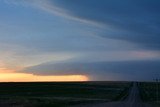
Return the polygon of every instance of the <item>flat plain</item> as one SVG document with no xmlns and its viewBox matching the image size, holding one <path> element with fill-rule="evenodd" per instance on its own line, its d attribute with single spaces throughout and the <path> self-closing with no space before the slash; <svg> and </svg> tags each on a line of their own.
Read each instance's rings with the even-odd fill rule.
<svg viewBox="0 0 160 107">
<path fill-rule="evenodd" d="M 0 83 L 0 107 L 160 107 L 160 83 L 152 82 L 108 82 L 103 81 L 97 82 L 98 81 L 94 81 L 92 82 L 22 82 Z"/>
<path fill-rule="evenodd" d="M 138 86 L 139 86 L 139 88 L 142 100 L 145 102 L 146 102 L 150 103 L 156 107 L 160 107 L 160 82 L 140 82 Z"/>
<path fill-rule="evenodd" d="M 7 107 L 35 107 L 68 107 L 81 104 L 96 103 L 101 103 L 106 102 L 117 101 L 125 99 L 128 95 L 129 90 L 132 84 L 131 82 L 104 82 L 100 81 L 102 82 L 31 82 L 29 83 L 25 82 L 15 83 L 17 82 L 7 83 L 0 83 L 0 106 Z"/>
</svg>

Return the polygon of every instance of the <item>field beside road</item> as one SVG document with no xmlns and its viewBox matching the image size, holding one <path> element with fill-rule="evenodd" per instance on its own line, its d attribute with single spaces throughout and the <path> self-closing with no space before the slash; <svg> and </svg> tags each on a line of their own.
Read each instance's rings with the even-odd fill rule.
<svg viewBox="0 0 160 107">
<path fill-rule="evenodd" d="M 144 102 L 146 102 L 150 103 L 156 107 L 160 107 L 160 83 L 154 82 L 141 82 L 140 84 L 139 82 L 139 87 L 141 98 Z"/>
<path fill-rule="evenodd" d="M 127 82 L 48 82 L 36 83 L 32 82 L 34 83 L 0 83 L 0 106 L 11 107 L 9 106 L 24 107 L 41 107 L 45 106 L 50 107 L 48 106 L 55 107 L 64 107 L 83 103 L 106 102 L 121 100 L 126 96 L 131 85 L 131 83 Z"/>
</svg>

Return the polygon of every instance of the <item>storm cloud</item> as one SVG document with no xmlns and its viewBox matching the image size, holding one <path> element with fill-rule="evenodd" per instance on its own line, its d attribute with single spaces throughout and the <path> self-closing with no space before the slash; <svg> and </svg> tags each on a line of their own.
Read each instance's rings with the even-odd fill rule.
<svg viewBox="0 0 160 107">
<path fill-rule="evenodd" d="M 158 73 L 159 75 L 159 66 L 160 62 L 159 60 L 151 61 L 142 60 L 140 61 L 130 61 L 106 62 L 89 62 L 87 63 L 83 62 L 75 63 L 77 62 L 63 63 L 54 64 L 50 63 L 47 63 L 36 66 L 30 67 L 25 70 L 27 72 L 31 72 L 37 74 L 41 74 L 46 75 L 50 74 L 57 75 L 67 75 L 76 74 L 89 75 L 94 80 L 93 78 L 97 78 L 97 80 L 108 80 L 108 77 L 112 74 L 113 77 L 112 78 L 117 75 L 117 76 L 119 75 L 121 79 L 126 80 L 127 80 L 130 78 L 132 80 L 152 80 Z"/>
<path fill-rule="evenodd" d="M 86 0 L 21 0 L 0 0 L 0 11 L 1 15 L 0 20 L 0 54 L 2 66 L 8 67 L 10 65 L 14 65 L 19 69 L 15 72 L 21 72 L 32 73 L 40 75 L 64 75 L 79 74 L 88 75 L 93 80 L 151 80 L 160 74 L 156 74 L 160 69 L 159 65 L 160 63 L 160 1 L 158 0 Z"/>
<path fill-rule="evenodd" d="M 142 1 L 136 0 L 123 0 L 119 1 L 115 0 L 101 0 L 98 2 L 95 0 L 89 0 L 83 1 L 75 0 L 63 1 L 59 1 L 57 0 L 57 5 L 60 6 L 65 9 L 70 11 L 74 17 L 76 17 L 84 19 L 103 24 L 104 26 L 103 30 L 99 29 L 99 36 L 106 38 L 118 39 L 128 41 L 139 45 L 145 47 L 143 48 L 158 49 L 159 51 L 160 45 L 160 36 L 159 38 L 160 33 L 159 28 L 160 30 L 160 15 L 159 10 L 160 12 L 160 6 L 159 8 L 160 1 L 158 0 L 140 0 Z"/>
</svg>

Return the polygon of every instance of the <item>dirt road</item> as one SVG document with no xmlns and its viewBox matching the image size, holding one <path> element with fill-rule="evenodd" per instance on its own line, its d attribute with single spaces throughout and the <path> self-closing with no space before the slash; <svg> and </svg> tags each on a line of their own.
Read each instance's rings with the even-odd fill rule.
<svg viewBox="0 0 160 107">
<path fill-rule="evenodd" d="M 151 107 L 151 106 L 142 102 L 140 97 L 139 92 L 137 85 L 137 83 L 133 83 L 133 85 L 131 89 L 130 88 L 130 92 L 128 96 L 124 101 L 120 102 L 110 102 L 106 103 L 92 104 L 81 105 L 75 106 L 73 107 Z"/>
</svg>

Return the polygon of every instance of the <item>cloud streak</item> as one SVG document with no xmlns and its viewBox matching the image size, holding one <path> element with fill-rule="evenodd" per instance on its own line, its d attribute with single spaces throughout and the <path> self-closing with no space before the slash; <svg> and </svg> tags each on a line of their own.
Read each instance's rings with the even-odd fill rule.
<svg viewBox="0 0 160 107">
<path fill-rule="evenodd" d="M 110 29 L 105 28 L 107 29 L 100 31 L 99 32 L 99 36 L 105 38 L 109 38 L 113 39 L 124 40 L 132 43 L 137 44 L 143 48 L 148 49 L 159 50 L 160 46 L 160 39 L 158 35 L 160 34 L 159 30 L 160 26 L 159 20 L 160 18 L 159 12 L 160 10 L 159 6 L 156 4 L 160 4 L 158 0 L 151 1 L 149 0 L 145 1 L 131 0 L 125 1 L 127 0 L 118 1 L 104 0 L 100 0 L 98 3 L 96 0 L 78 1 L 71 0 L 67 2 L 63 1 L 57 1 L 57 4 L 74 14 L 74 16 L 79 17 L 90 20 L 92 20 L 95 22 L 102 23 L 107 26 L 109 26 Z"/>
<path fill-rule="evenodd" d="M 20 1 L 15 0 L 11 2 L 8 1 L 7 3 L 12 3 L 16 5 L 20 5 L 19 4 L 26 6 L 29 5 L 27 6 L 32 6 L 34 8 L 40 9 L 44 11 L 52 14 L 55 15 L 65 18 L 70 20 L 79 22 L 85 24 L 95 27 L 98 27 L 103 28 L 104 26 L 104 24 L 96 22 L 97 21 L 88 20 L 84 18 L 81 18 L 72 14 L 72 12 L 60 7 L 56 6 L 54 2 L 55 1 L 45 0 L 26 0 L 28 1 L 24 0 Z"/>
<path fill-rule="evenodd" d="M 83 23 L 86 25 L 91 25 L 92 27 L 96 26 L 100 28 L 98 29 L 91 29 L 90 31 L 95 33 L 96 32 L 98 36 L 104 38 L 109 39 L 107 38 L 127 41 L 137 45 L 144 49 L 159 50 L 160 46 L 160 39 L 158 35 L 160 34 L 159 29 L 160 28 L 159 19 L 160 17 L 157 10 L 160 10 L 160 8 L 156 5 L 160 2 L 156 0 L 154 2 L 147 0 L 146 2 L 142 1 L 138 2 L 138 0 L 132 1 L 134 0 L 130 0 L 128 1 L 124 0 L 120 2 L 116 1 L 116 2 L 108 0 L 101 0 L 97 3 L 96 0 L 81 1 L 77 1 L 71 0 L 67 2 L 54 0 L 55 1 L 47 0 L 43 1 L 43 0 L 31 0 L 26 1 L 24 0 L 22 1 L 13 1 L 17 3 L 16 4 L 19 2 L 22 4 L 28 5 L 33 7 L 44 11 L 63 18 L 69 19 L 69 20 L 78 22 Z M 156 8 L 157 9 L 152 9 L 152 7 Z"/>
</svg>

